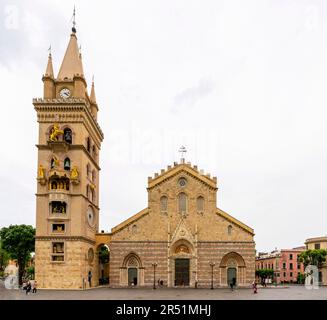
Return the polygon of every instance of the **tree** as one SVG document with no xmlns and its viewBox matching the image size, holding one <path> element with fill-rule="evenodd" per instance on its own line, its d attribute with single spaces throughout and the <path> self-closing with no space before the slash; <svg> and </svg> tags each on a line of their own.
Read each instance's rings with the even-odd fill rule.
<svg viewBox="0 0 327 320">
<path fill-rule="evenodd" d="M 259 278 L 260 276 L 261 282 L 264 278 L 265 279 L 269 277 L 273 277 L 274 273 L 274 270 L 272 269 L 258 269 L 260 270 L 256 270 L 256 274 Z"/>
<path fill-rule="evenodd" d="M 297 278 L 297 283 L 299 284 L 303 284 L 305 280 L 305 275 L 300 273 L 298 273 Z"/>
<path fill-rule="evenodd" d="M 10 258 L 8 253 L 3 248 L 1 240 L 0 241 L 0 273 L 4 272 L 5 269 L 8 263 L 9 259 Z"/>
<path fill-rule="evenodd" d="M 25 271 L 26 264 L 31 257 L 31 253 L 35 251 L 35 228 L 29 225 L 10 225 L 9 227 L 5 227 L 0 230 L 0 240 L 2 243 L 3 249 L 9 254 L 10 258 L 16 260 L 19 268 L 19 284 L 22 284 L 22 278 Z"/>
<path fill-rule="evenodd" d="M 107 247 L 103 245 L 103 247 L 102 245 L 99 251 L 99 261 L 101 264 L 105 264 L 109 262 L 109 251 Z"/>
<path fill-rule="evenodd" d="M 323 249 L 316 249 L 312 250 L 310 249 L 303 252 L 299 255 L 299 262 L 301 262 L 305 265 L 303 266 L 306 267 L 309 265 L 316 265 L 319 269 L 326 260 L 327 252 L 327 250 Z"/>
</svg>

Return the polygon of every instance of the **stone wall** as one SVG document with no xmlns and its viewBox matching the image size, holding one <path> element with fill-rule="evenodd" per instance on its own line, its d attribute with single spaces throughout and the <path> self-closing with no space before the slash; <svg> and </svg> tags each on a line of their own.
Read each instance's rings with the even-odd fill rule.
<svg viewBox="0 0 327 320">
<path fill-rule="evenodd" d="M 38 282 L 38 288 L 57 289 L 83 289 L 83 279 L 84 279 L 86 287 L 88 287 L 87 278 L 88 272 L 90 269 L 93 275 L 92 282 L 94 286 L 98 283 L 97 274 L 98 273 L 97 268 L 98 268 L 95 258 L 90 264 L 87 258 L 87 253 L 90 248 L 94 248 L 89 243 L 80 241 L 71 241 L 59 239 L 53 239 L 52 241 L 44 240 L 36 240 L 35 265 L 35 278 Z M 65 242 L 65 262 L 55 262 L 51 261 L 52 247 L 52 242 Z"/>
</svg>

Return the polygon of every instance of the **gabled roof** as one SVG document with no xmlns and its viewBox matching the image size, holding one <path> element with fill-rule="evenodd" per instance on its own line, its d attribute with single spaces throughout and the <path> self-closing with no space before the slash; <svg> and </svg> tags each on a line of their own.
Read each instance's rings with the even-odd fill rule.
<svg viewBox="0 0 327 320">
<path fill-rule="evenodd" d="M 166 170 L 162 169 L 160 174 L 156 173 L 153 178 L 148 176 L 148 190 L 156 186 L 178 174 L 184 172 L 194 178 L 199 180 L 215 190 L 217 189 L 217 178 L 213 177 L 211 178 L 209 174 L 204 174 L 202 170 L 198 170 L 197 166 L 192 166 L 191 163 L 187 163 L 183 162 L 179 164 L 175 162 L 173 166 L 168 166 Z"/>
<path fill-rule="evenodd" d="M 149 212 L 148 208 L 146 208 L 134 215 L 129 218 L 111 229 L 111 234 L 115 233 L 126 227 L 128 225 L 138 220 L 149 213 Z"/>
<path fill-rule="evenodd" d="M 234 224 L 238 226 L 252 235 L 254 235 L 254 230 L 250 227 L 238 220 L 222 210 L 218 208 L 217 207 L 217 212 L 216 210 L 217 215 L 218 215 L 224 218 Z"/>
</svg>

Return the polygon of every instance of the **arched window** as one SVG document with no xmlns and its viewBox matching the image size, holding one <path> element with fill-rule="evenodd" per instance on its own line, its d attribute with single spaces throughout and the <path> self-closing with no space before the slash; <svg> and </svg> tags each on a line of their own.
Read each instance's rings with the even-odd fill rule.
<svg viewBox="0 0 327 320">
<path fill-rule="evenodd" d="M 92 182 L 95 183 L 96 179 L 96 172 L 94 169 L 92 172 Z"/>
<path fill-rule="evenodd" d="M 228 229 L 228 235 L 231 235 L 232 233 L 232 227 L 230 224 L 227 229 Z"/>
<path fill-rule="evenodd" d="M 65 158 L 64 163 L 64 169 L 66 170 L 70 170 L 71 166 L 71 163 L 69 158 L 67 158 L 69 157 Z"/>
<path fill-rule="evenodd" d="M 68 144 L 72 144 L 72 130 L 70 128 L 66 128 L 65 130 L 64 128 L 64 133 L 63 137 L 64 141 L 68 143 Z"/>
<path fill-rule="evenodd" d="M 178 197 L 178 200 L 179 212 L 186 212 L 187 210 L 187 197 L 185 193 L 180 193 Z"/>
<path fill-rule="evenodd" d="M 197 199 L 197 211 L 199 212 L 203 212 L 204 210 L 204 198 L 201 196 L 200 195 Z"/>
<path fill-rule="evenodd" d="M 93 157 L 96 157 L 96 148 L 94 144 L 92 147 L 92 153 Z"/>
<path fill-rule="evenodd" d="M 89 136 L 87 139 L 87 151 L 90 152 L 91 150 L 91 142 Z"/>
<path fill-rule="evenodd" d="M 167 212 L 168 199 L 167 196 L 162 196 L 160 199 L 160 211 L 163 212 Z"/>
<path fill-rule="evenodd" d="M 89 198 L 90 189 L 88 184 L 86 187 L 86 197 Z"/>
<path fill-rule="evenodd" d="M 91 173 L 91 169 L 90 164 L 87 164 L 86 171 L 87 169 L 87 177 L 90 178 Z"/>
</svg>

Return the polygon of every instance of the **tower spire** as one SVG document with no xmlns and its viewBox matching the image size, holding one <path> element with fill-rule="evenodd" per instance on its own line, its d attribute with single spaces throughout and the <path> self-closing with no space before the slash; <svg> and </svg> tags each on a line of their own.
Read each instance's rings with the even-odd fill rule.
<svg viewBox="0 0 327 320">
<path fill-rule="evenodd" d="M 51 77 L 53 78 L 54 76 L 52 60 L 51 49 L 51 44 L 48 50 L 49 52 L 47 65 L 46 69 L 45 76 Z"/>
<path fill-rule="evenodd" d="M 76 75 L 84 77 L 83 67 L 82 63 L 81 56 L 77 41 L 76 32 L 76 11 L 74 5 L 74 9 L 72 19 L 73 24 L 72 31 L 66 52 L 59 71 L 57 79 L 72 79 Z"/>
<path fill-rule="evenodd" d="M 94 76 L 93 74 L 92 80 L 92 84 L 91 88 L 90 99 L 92 103 L 96 103 L 96 98 L 94 84 Z"/>
<path fill-rule="evenodd" d="M 73 14 L 72 19 L 72 21 L 73 25 L 72 30 L 73 33 L 76 33 L 76 29 L 75 25 L 76 27 L 76 22 L 75 17 L 76 19 L 76 15 L 75 4 L 74 6 Z"/>
</svg>

